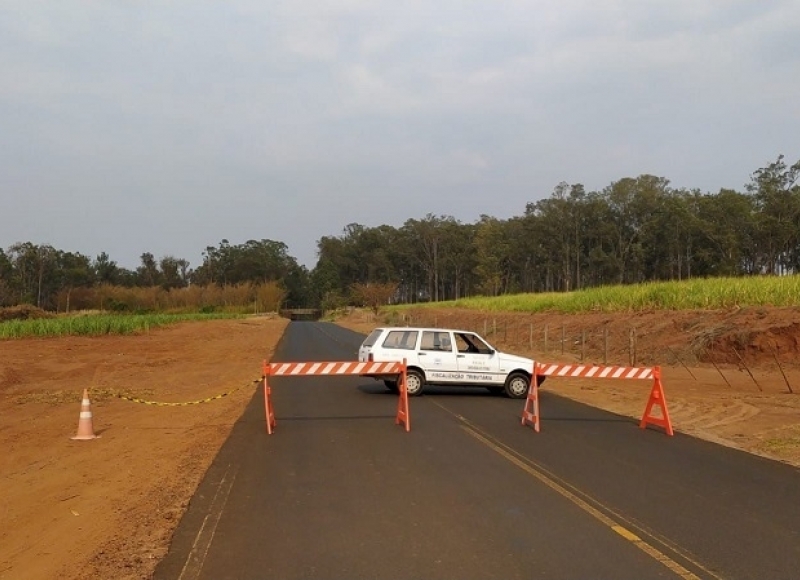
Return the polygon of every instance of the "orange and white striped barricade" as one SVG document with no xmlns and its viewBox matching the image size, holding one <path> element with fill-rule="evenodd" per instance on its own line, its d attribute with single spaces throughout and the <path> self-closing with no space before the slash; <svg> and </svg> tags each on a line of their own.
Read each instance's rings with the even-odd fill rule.
<svg viewBox="0 0 800 580">
<path fill-rule="evenodd" d="M 271 388 L 267 379 L 271 376 L 349 376 L 398 375 L 398 383 L 399 397 L 396 418 L 396 424 L 403 425 L 406 432 L 410 431 L 410 419 L 406 381 L 406 363 L 405 359 L 401 362 L 361 362 L 343 361 L 321 362 L 263 362 L 263 382 L 267 433 L 272 434 L 277 426 L 271 396 Z"/>
<path fill-rule="evenodd" d="M 639 427 L 645 429 L 650 424 L 662 427 L 669 436 L 674 435 L 661 380 L 661 372 L 660 367 L 633 367 L 563 364 L 556 363 L 550 364 L 544 364 L 534 363 L 534 374 L 523 414 L 522 424 L 533 423 L 535 431 L 539 432 L 538 389 L 536 375 L 552 377 L 604 379 L 653 379 L 653 385 Z M 658 416 L 653 413 L 657 407 L 660 412 Z"/>
</svg>

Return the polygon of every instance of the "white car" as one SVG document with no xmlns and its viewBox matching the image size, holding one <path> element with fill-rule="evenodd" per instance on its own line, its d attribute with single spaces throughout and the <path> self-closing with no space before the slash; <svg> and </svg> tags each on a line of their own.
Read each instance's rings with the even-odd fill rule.
<svg viewBox="0 0 800 580">
<path fill-rule="evenodd" d="M 527 395 L 534 366 L 534 360 L 498 351 L 473 331 L 431 328 L 390 327 L 374 329 L 360 347 L 357 359 L 361 362 L 402 362 L 405 358 L 407 366 L 407 393 L 412 396 L 421 394 L 426 385 L 483 386 L 494 392 L 503 393 L 512 398 L 523 398 Z M 389 389 L 397 391 L 396 376 L 367 375 L 384 382 Z M 539 380 L 539 385 L 544 380 L 543 375 Z"/>
</svg>

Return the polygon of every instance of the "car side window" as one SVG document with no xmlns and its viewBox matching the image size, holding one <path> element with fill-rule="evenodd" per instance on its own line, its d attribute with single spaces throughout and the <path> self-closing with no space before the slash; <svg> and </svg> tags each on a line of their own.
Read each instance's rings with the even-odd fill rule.
<svg viewBox="0 0 800 580">
<path fill-rule="evenodd" d="M 415 346 L 418 333 L 415 331 L 390 331 L 385 338 L 382 347 L 389 349 L 404 349 L 406 350 L 413 349 Z"/>
<path fill-rule="evenodd" d="M 450 333 L 445 331 L 423 331 L 420 350 L 432 351 L 449 352 L 453 351 L 450 339 Z"/>
<path fill-rule="evenodd" d="M 494 351 L 490 346 L 477 335 L 470 333 L 457 333 L 456 338 L 457 344 L 460 352 L 480 354 L 490 354 Z"/>
<path fill-rule="evenodd" d="M 466 340 L 462 334 L 456 332 L 455 337 L 455 342 L 459 353 L 477 352 L 473 349 L 471 349 L 471 344 Z"/>
</svg>

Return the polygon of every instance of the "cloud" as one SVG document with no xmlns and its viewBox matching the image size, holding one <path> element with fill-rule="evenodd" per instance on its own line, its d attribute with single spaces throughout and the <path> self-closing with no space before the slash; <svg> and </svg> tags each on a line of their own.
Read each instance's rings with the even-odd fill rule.
<svg viewBox="0 0 800 580">
<path fill-rule="evenodd" d="M 624 176 L 647 172 L 667 176 L 673 183 L 706 190 L 742 186 L 752 171 L 781 153 L 794 155 L 799 124 L 800 4 L 787 0 L 652 0 L 562 0 L 483 2 L 446 0 L 435 2 L 332 1 L 275 2 L 182 0 L 168 3 L 115 3 L 61 0 L 3 4 L 0 14 L 0 198 L 14 213 L 0 212 L 0 246 L 57 236 L 66 249 L 73 239 L 92 255 L 113 248 L 136 259 L 141 252 L 182 254 L 196 264 L 202 248 L 242 230 L 242 239 L 268 237 L 284 241 L 312 266 L 315 241 L 356 220 L 371 226 L 441 212 L 469 221 L 483 214 L 511 216 L 564 180 L 598 188 Z M 89 230 L 67 226 L 88 215 L 104 226 Z M 304 214 L 308 227 L 295 224 Z M 36 219 L 46 205 L 46 219 Z"/>
</svg>

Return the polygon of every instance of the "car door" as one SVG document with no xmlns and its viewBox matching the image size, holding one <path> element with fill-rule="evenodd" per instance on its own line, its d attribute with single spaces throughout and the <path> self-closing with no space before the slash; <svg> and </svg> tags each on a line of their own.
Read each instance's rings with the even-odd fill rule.
<svg viewBox="0 0 800 580">
<path fill-rule="evenodd" d="M 454 345 L 452 332 L 443 330 L 423 330 L 418 351 L 418 361 L 425 371 L 427 382 L 436 383 L 457 383 L 462 381 L 458 369 L 457 355 Z"/>
<path fill-rule="evenodd" d="M 506 377 L 500 372 L 499 357 L 496 351 L 477 334 L 466 332 L 455 332 L 454 336 L 457 352 L 458 370 L 464 377 L 464 381 L 473 384 L 502 385 Z"/>
</svg>

